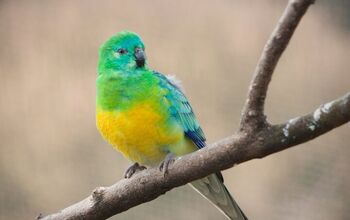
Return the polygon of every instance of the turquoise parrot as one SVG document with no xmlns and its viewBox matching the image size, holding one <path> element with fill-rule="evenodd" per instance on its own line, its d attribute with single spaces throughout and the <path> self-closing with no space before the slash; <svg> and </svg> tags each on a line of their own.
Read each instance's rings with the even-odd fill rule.
<svg viewBox="0 0 350 220">
<path fill-rule="evenodd" d="M 134 173 L 147 167 L 157 166 L 166 174 L 170 165 L 176 156 L 184 155 L 205 147 L 206 141 L 204 134 L 195 116 L 192 108 L 181 88 L 178 81 L 148 68 L 144 43 L 137 34 L 127 31 L 123 31 L 113 36 L 102 45 L 99 52 L 98 74 L 96 82 L 97 89 L 96 106 L 96 121 L 97 127 L 104 139 L 134 164 L 125 171 L 125 177 L 130 178 Z M 222 176 L 219 172 L 190 183 L 193 188 L 210 201 L 230 219 L 239 220 L 247 219 L 224 185 Z"/>
</svg>

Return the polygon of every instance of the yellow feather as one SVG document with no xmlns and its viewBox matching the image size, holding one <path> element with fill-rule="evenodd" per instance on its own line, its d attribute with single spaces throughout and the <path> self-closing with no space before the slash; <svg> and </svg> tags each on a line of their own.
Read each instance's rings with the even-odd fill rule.
<svg viewBox="0 0 350 220">
<path fill-rule="evenodd" d="M 134 162 L 139 162 L 140 164 L 153 166 L 156 165 L 165 158 L 166 154 L 170 151 L 177 155 L 182 155 L 191 152 L 195 150 L 193 143 L 184 137 L 184 133 L 181 127 L 175 123 L 169 124 L 165 115 L 158 112 L 155 109 L 150 103 L 141 103 L 125 111 L 105 111 L 97 108 L 97 126 L 103 137 L 113 146 L 122 153 L 125 157 Z"/>
</svg>

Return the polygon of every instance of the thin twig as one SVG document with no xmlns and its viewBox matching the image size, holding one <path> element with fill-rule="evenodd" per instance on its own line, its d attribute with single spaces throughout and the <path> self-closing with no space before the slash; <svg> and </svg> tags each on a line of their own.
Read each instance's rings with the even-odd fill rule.
<svg viewBox="0 0 350 220">
<path fill-rule="evenodd" d="M 251 132 L 255 130 L 263 128 L 266 124 L 266 118 L 264 114 L 264 104 L 269 84 L 271 80 L 273 72 L 283 52 L 287 46 L 298 24 L 310 5 L 314 3 L 314 0 L 294 0 L 290 1 L 278 23 L 271 35 L 263 50 L 263 51 L 256 67 L 252 81 L 251 81 L 247 99 L 242 112 L 240 127 L 240 131 Z"/>
</svg>

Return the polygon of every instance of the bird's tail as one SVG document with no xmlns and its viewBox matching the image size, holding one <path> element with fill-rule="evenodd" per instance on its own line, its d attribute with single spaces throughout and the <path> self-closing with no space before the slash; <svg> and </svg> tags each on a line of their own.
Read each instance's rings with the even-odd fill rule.
<svg viewBox="0 0 350 220">
<path fill-rule="evenodd" d="M 194 188 L 194 189 L 211 202 L 227 217 L 232 220 L 249 220 L 244 214 L 232 197 L 221 180 L 217 174 L 212 174 L 204 178 L 194 181 L 189 184 Z"/>
</svg>

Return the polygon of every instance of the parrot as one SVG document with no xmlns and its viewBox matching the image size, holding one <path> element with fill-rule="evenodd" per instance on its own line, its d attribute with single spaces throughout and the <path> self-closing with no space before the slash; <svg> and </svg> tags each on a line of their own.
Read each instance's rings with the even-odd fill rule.
<svg viewBox="0 0 350 220">
<path fill-rule="evenodd" d="M 196 118 L 193 110 L 183 91 L 182 86 L 177 79 L 153 70 L 149 68 L 145 53 L 145 45 L 139 35 L 130 31 L 122 31 L 110 37 L 100 48 L 96 83 L 96 125 L 103 138 L 117 150 L 122 153 L 124 157 L 133 163 L 126 171 L 124 177 L 131 178 L 133 174 L 149 167 L 158 167 L 164 174 L 168 174 L 168 169 L 175 158 L 191 153 L 206 146 L 206 138 Z M 236 220 L 248 220 L 224 185 L 221 173 L 217 172 L 206 177 L 189 183 L 194 189 L 211 202 L 229 219 Z"/>
</svg>

